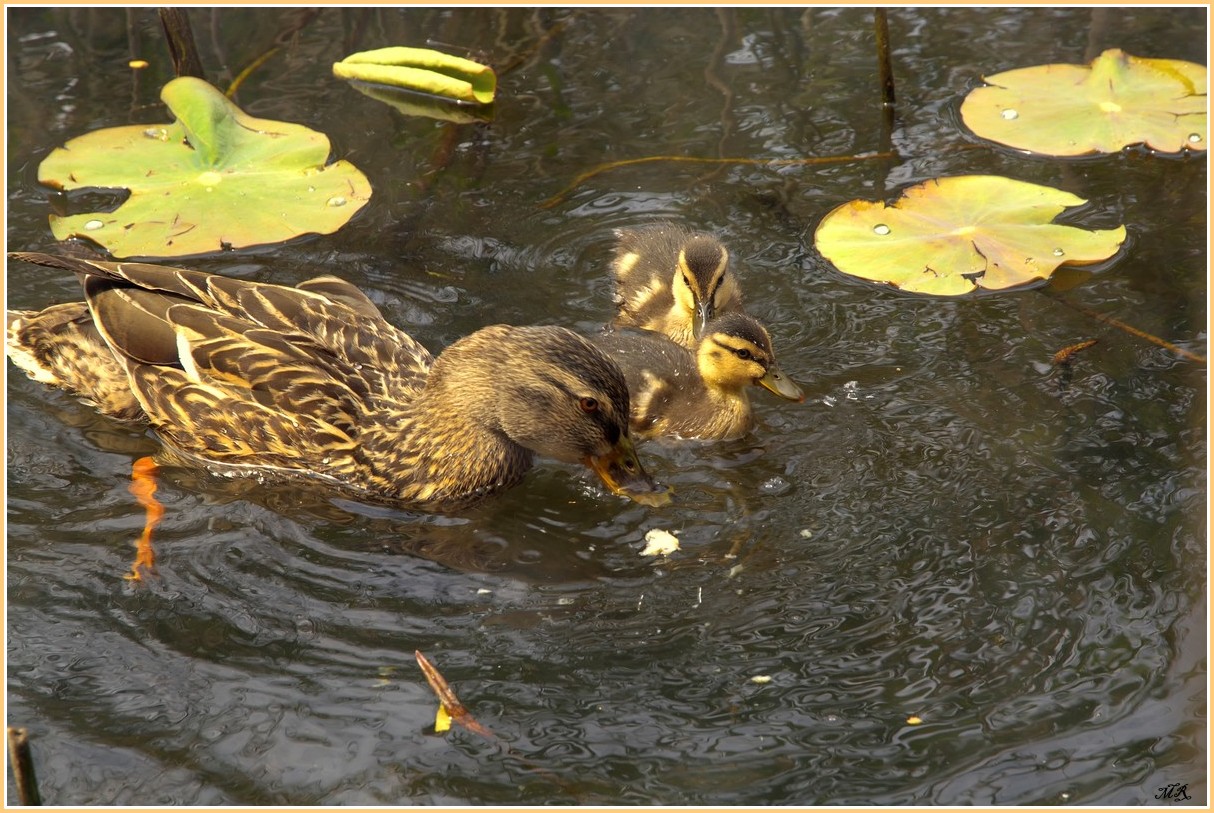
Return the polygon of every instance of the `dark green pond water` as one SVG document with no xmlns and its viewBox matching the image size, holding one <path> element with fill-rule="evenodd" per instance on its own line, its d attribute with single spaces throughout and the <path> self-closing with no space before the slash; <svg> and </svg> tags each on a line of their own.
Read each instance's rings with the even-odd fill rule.
<svg viewBox="0 0 1214 813">
<path fill-rule="evenodd" d="M 373 201 L 335 235 L 191 262 L 194 267 L 286 284 L 331 271 L 366 289 L 390 318 L 435 350 L 488 323 L 558 323 L 590 332 L 608 318 L 611 229 L 669 217 L 717 233 L 735 254 L 750 310 L 769 324 L 783 368 L 810 394 L 799 406 L 756 394 L 759 427 L 745 440 L 716 445 L 642 445 L 647 468 L 678 491 L 675 505 L 656 510 L 608 496 L 579 469 L 544 461 L 518 490 L 466 515 L 430 517 L 333 500 L 315 491 L 166 469 L 156 580 L 138 587 L 122 579 L 145 515 L 126 489 L 132 461 L 158 448 L 145 431 L 110 421 L 7 367 L 7 719 L 30 730 L 43 800 L 59 805 L 596 804 L 729 805 L 1154 804 L 1161 788 L 1183 785 L 1189 804 L 1206 804 L 1207 368 L 1036 291 L 951 301 L 905 296 L 839 275 L 812 248 L 813 229 L 830 209 L 853 198 L 879 199 L 930 177 L 988 172 L 1065 189 L 1091 201 L 1080 217 L 1087 226 L 1127 225 L 1131 239 L 1115 263 L 1065 293 L 1066 301 L 1205 355 L 1207 339 L 1207 161 L 1131 153 L 1068 163 L 983 146 L 960 129 L 957 105 L 983 74 L 1048 62 L 1084 63 L 1105 49 L 1205 63 L 1205 8 L 891 8 L 897 104 L 889 157 L 816 165 L 642 163 L 597 173 L 545 209 L 585 171 L 606 162 L 660 155 L 764 159 L 862 155 L 882 148 L 871 9 L 738 9 L 191 9 L 207 76 L 221 88 L 274 47 L 234 97 L 248 113 L 319 129 L 372 180 Z M 154 10 L 8 8 L 8 249 L 51 250 L 48 192 L 36 183 L 38 164 L 56 145 L 99 127 L 168 121 L 158 90 L 173 75 Z M 331 77 L 330 64 L 357 49 L 430 43 L 502 68 L 496 117 L 488 127 L 405 117 Z M 435 698 L 413 659 L 424 651 L 497 743 L 460 729 L 434 735 Z M 79 297 L 72 276 L 12 265 L 7 272 L 8 305 L 27 308 Z M 663 562 L 640 554 L 649 529 L 677 531 L 682 549 Z M 1050 365 L 1055 351 L 1093 338 L 1067 373 Z"/>
</svg>

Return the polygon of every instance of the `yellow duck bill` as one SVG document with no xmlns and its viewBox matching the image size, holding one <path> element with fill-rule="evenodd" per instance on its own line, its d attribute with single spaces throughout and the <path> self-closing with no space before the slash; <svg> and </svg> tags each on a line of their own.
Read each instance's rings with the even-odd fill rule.
<svg viewBox="0 0 1214 813">
<path fill-rule="evenodd" d="M 785 375 L 779 367 L 773 363 L 769 366 L 765 375 L 756 382 L 779 397 L 796 402 L 803 402 L 805 398 L 804 393 L 800 387 Z"/>
<path fill-rule="evenodd" d="M 668 487 L 658 483 L 642 468 L 630 438 L 622 436 L 617 444 L 603 455 L 586 457 L 583 462 L 591 468 L 612 492 L 642 504 L 658 507 L 670 503 L 672 499 L 671 492 Z"/>
</svg>

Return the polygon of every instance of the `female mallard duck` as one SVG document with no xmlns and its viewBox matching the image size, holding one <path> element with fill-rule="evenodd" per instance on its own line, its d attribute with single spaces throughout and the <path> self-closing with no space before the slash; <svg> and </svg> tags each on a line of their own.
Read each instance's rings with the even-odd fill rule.
<svg viewBox="0 0 1214 813">
<path fill-rule="evenodd" d="M 746 388 L 757 384 L 784 398 L 798 402 L 805 399 L 801 389 L 784 375 L 777 364 L 767 331 L 756 319 L 742 312 L 723 314 L 708 324 L 693 353 L 662 335 L 651 331 L 623 328 L 604 333 L 595 340 L 619 364 L 626 377 L 632 401 L 630 424 L 634 436 L 641 438 L 668 436 L 725 441 L 743 436 L 753 427 L 753 417 Z"/>
<path fill-rule="evenodd" d="M 618 313 L 613 322 L 616 326 L 636 327 L 664 334 L 688 349 L 696 348 L 702 329 L 717 314 L 742 310 L 741 293 L 730 267 L 729 251 L 715 237 L 673 224 L 662 224 L 634 230 L 618 230 L 612 270 L 616 285 L 615 298 Z"/>
<path fill-rule="evenodd" d="M 456 342 L 436 359 L 414 340 L 385 321 L 372 301 L 349 283 L 326 275 L 291 288 L 158 265 L 94 261 L 41 254 L 12 253 L 9 258 L 76 272 L 82 277 L 85 301 L 8 314 L 8 356 L 34 379 L 63 387 L 116 418 L 146 419 L 171 449 L 214 466 L 318 476 L 366 498 L 447 511 L 520 483 L 536 455 L 589 465 L 612 491 L 651 505 L 670 498 L 640 467 L 627 431 L 629 396 L 619 368 L 584 338 L 560 327 L 487 327 Z"/>
</svg>

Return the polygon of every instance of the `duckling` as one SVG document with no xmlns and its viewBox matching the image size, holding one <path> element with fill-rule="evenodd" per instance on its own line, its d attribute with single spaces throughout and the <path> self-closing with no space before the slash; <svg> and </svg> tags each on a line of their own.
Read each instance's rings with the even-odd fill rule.
<svg viewBox="0 0 1214 813">
<path fill-rule="evenodd" d="M 643 328 L 664 334 L 688 349 L 695 349 L 704 326 L 716 315 L 742 310 L 741 292 L 730 266 L 730 255 L 725 246 L 713 236 L 674 224 L 666 223 L 634 230 L 616 230 L 617 241 L 611 270 L 616 284 L 615 301 L 618 310 L 613 325 Z"/>
<path fill-rule="evenodd" d="M 7 355 L 33 379 L 68 390 L 110 416 L 148 421 L 172 452 L 208 466 L 240 472 L 271 472 L 320 478 L 361 498 L 430 510 L 455 510 L 520 483 L 536 456 L 589 465 L 611 491 L 649 505 L 669 502 L 667 490 L 653 481 L 638 461 L 627 428 L 630 403 L 625 380 L 617 365 L 583 337 L 561 327 L 486 327 L 456 342 L 436 358 L 411 337 L 386 322 L 373 302 L 354 286 L 333 276 L 319 277 L 289 288 L 171 267 L 127 262 L 103 262 L 33 253 L 10 253 L 8 258 L 75 272 L 82 277 L 85 301 L 7 314 Z"/>
<path fill-rule="evenodd" d="M 753 426 L 753 416 L 747 390 L 750 385 L 759 385 L 786 399 L 799 402 L 805 400 L 802 390 L 779 370 L 766 329 L 754 318 L 740 311 L 721 315 L 708 324 L 693 353 L 657 332 L 628 328 L 616 329 L 594 337 L 597 345 L 608 352 L 625 373 L 632 400 L 630 423 L 632 434 L 639 439 L 667 436 L 711 440 L 731 440 L 745 435 Z"/>
</svg>

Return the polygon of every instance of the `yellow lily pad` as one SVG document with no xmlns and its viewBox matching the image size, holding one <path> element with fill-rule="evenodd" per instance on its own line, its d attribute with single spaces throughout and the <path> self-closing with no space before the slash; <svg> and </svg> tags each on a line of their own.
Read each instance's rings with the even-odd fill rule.
<svg viewBox="0 0 1214 813">
<path fill-rule="evenodd" d="M 180 77 L 166 84 L 160 96 L 177 120 L 174 124 L 126 126 L 95 131 L 73 139 L 51 153 L 39 166 L 39 182 L 57 189 L 128 189 L 131 195 L 113 211 L 49 217 L 55 239 L 84 238 L 101 245 L 115 257 L 182 257 L 284 241 L 306 234 L 329 234 L 340 228 L 371 199 L 370 181 L 356 168 L 345 160 L 326 164 L 331 147 L 325 135 L 297 124 L 251 118 L 213 87 L 197 77 Z"/>
<path fill-rule="evenodd" d="M 841 273 L 882 283 L 913 293 L 953 296 L 984 290 L 1004 290 L 1046 280 L 1061 265 L 1088 265 L 1112 258 L 1126 239 L 1126 228 L 1093 231 L 1051 222 L 1064 210 L 1085 204 L 1085 200 L 1062 190 L 997 176 L 960 176 L 935 179 L 906 189 L 900 199 L 889 205 L 881 202 L 852 201 L 827 213 L 815 232 L 815 246 Z"/>
<path fill-rule="evenodd" d="M 987 85 L 971 92 L 961 104 L 961 119 L 977 136 L 1018 149 L 1053 156 L 1075 156 L 1119 151 L 1128 146 L 1140 144 L 1165 154 L 1207 149 L 1207 68 L 1187 61 L 1139 58 L 1111 48 L 1087 65 L 1052 64 L 1011 70 L 983 78 Z"/>
<path fill-rule="evenodd" d="M 489 104 L 495 99 L 496 76 L 491 68 L 476 62 L 429 49 L 404 47 L 388 47 L 353 54 L 333 65 L 333 74 L 340 78 L 393 86 L 429 94 L 468 104 Z"/>
</svg>

